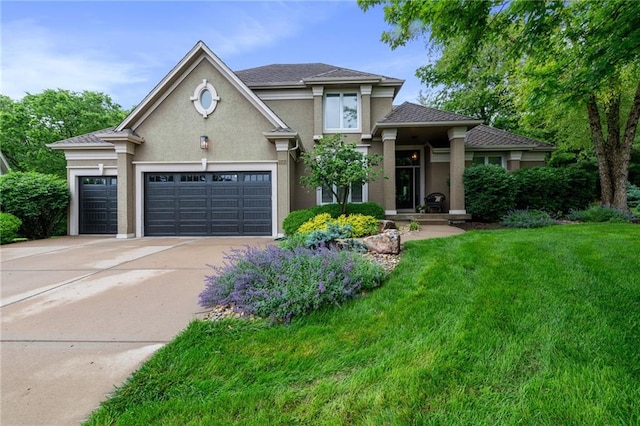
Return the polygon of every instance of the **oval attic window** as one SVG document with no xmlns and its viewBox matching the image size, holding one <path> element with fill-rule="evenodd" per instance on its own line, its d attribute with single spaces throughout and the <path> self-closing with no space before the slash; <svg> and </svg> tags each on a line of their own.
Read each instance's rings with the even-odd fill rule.
<svg viewBox="0 0 640 426">
<path fill-rule="evenodd" d="M 217 103 L 220 99 L 217 95 L 216 91 L 212 84 L 205 79 L 195 88 L 193 96 L 189 99 L 194 102 L 194 107 L 199 114 L 206 118 L 215 110 Z"/>
</svg>

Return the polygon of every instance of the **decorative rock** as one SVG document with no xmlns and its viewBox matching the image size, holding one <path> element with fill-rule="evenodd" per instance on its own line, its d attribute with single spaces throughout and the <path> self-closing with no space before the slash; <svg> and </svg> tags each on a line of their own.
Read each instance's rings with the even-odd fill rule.
<svg viewBox="0 0 640 426">
<path fill-rule="evenodd" d="M 367 237 L 363 239 L 364 244 L 366 245 L 369 251 L 382 254 L 399 254 L 400 250 L 400 232 L 396 229 L 389 229 L 379 234 Z"/>
<path fill-rule="evenodd" d="M 381 233 L 389 229 L 397 229 L 395 222 L 391 220 L 380 220 L 379 223 L 379 233 Z"/>
</svg>

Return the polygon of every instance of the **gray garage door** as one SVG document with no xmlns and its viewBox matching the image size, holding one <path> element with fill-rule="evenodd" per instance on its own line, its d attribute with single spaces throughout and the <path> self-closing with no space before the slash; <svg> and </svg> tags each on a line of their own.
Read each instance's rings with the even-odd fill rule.
<svg viewBox="0 0 640 426">
<path fill-rule="evenodd" d="M 186 236 L 265 236 L 272 235 L 271 172 L 219 172 L 217 173 L 145 173 L 145 204 L 144 208 L 145 226 L 145 236 L 167 236 L 171 235 Z"/>
<path fill-rule="evenodd" d="M 79 177 L 79 207 L 80 211 L 79 230 L 81 234 L 117 234 L 117 177 Z"/>
</svg>

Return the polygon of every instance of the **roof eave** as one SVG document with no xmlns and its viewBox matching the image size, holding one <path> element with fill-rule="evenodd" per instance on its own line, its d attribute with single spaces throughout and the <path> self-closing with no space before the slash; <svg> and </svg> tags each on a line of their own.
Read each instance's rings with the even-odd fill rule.
<svg viewBox="0 0 640 426">
<path fill-rule="evenodd" d="M 459 121 L 448 121 L 426 122 L 394 122 L 384 123 L 376 123 L 372 130 L 372 134 L 376 134 L 378 130 L 388 128 L 400 128 L 423 127 L 427 128 L 438 127 L 455 127 L 466 126 L 471 128 L 483 123 L 481 120 L 461 120 Z"/>
<path fill-rule="evenodd" d="M 102 143 L 57 143 L 47 144 L 46 146 L 54 150 L 74 150 L 89 149 L 96 150 L 94 149 L 110 150 L 114 150 L 114 144 L 107 142 Z"/>
<path fill-rule="evenodd" d="M 124 132 L 120 133 L 99 133 L 95 134 L 95 136 L 105 141 L 110 143 L 117 142 L 130 142 L 134 143 L 138 145 L 144 143 L 144 138 L 132 133 L 128 132 Z"/>
<path fill-rule="evenodd" d="M 472 146 L 466 145 L 466 149 L 470 151 L 506 151 L 504 150 L 515 151 L 519 150 L 528 151 L 552 151 L 556 148 L 552 147 L 540 147 L 536 145 L 494 145 L 488 146 L 470 145 Z"/>
</svg>

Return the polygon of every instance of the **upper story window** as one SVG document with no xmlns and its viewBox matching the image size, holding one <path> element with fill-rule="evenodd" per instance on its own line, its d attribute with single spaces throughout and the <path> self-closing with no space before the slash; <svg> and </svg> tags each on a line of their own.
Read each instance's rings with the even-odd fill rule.
<svg viewBox="0 0 640 426">
<path fill-rule="evenodd" d="M 354 92 L 345 92 L 343 93 L 326 93 L 324 100 L 324 124 L 325 130 L 349 130 L 353 131 L 359 129 L 359 105 L 358 94 Z"/>
</svg>

